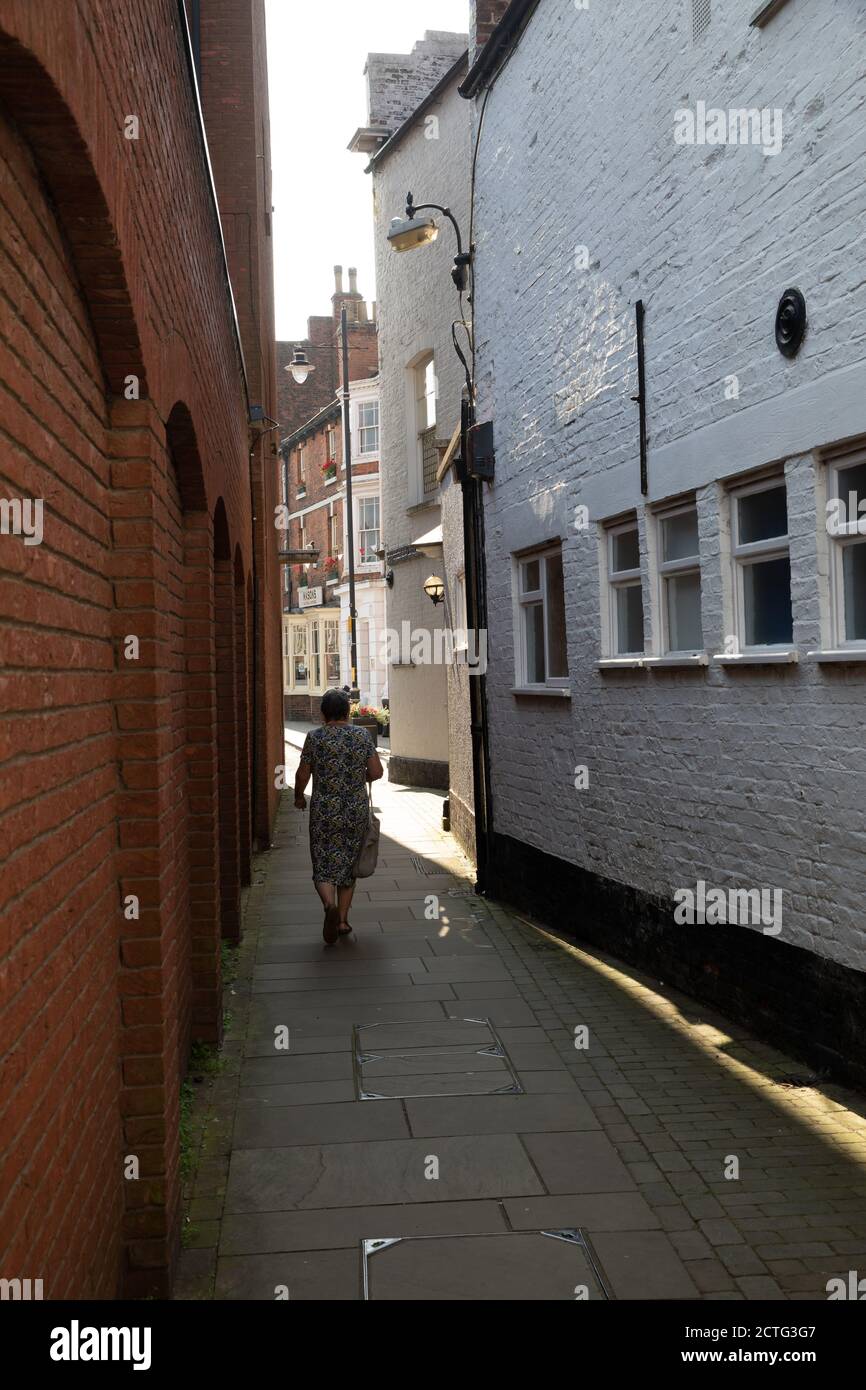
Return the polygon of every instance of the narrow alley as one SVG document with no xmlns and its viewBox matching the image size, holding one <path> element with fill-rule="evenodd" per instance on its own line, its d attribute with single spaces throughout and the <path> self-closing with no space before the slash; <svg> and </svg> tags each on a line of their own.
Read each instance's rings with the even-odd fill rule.
<svg viewBox="0 0 866 1390">
<path fill-rule="evenodd" d="M 175 1298 L 342 1300 L 600 1299 L 827 1299 L 827 1284 L 866 1256 L 866 1125 L 861 1098 L 803 1075 L 803 1067 L 659 983 L 567 944 L 473 894 L 468 866 L 440 825 L 441 795 L 384 781 L 375 786 L 384 829 L 379 870 L 359 884 L 352 915 L 356 938 L 327 949 L 309 870 L 306 817 L 284 796 L 273 849 L 258 860 L 237 979 L 228 989 L 227 1067 L 199 1096 L 196 1112 L 202 1142 L 195 1174 L 188 1184 L 186 1234 Z M 287 745 L 287 762 L 294 767 L 298 747 Z"/>
</svg>

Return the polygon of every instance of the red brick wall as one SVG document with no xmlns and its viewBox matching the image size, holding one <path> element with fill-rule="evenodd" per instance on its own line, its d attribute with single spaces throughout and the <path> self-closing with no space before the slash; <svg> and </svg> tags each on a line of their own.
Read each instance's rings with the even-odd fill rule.
<svg viewBox="0 0 866 1390">
<path fill-rule="evenodd" d="M 510 0 L 473 0 L 473 39 L 475 49 L 481 49 L 487 42 L 496 27 L 502 19 L 509 7 Z"/>
<path fill-rule="evenodd" d="M 273 301 L 273 256 L 271 216 L 271 169 L 264 0 L 200 0 L 201 99 L 244 353 L 251 403 L 262 405 L 268 418 L 277 421 L 276 352 Z M 280 429 L 270 429 L 257 444 L 252 457 L 253 507 L 257 518 L 270 517 L 271 525 L 257 527 L 255 543 L 256 580 L 263 620 L 255 625 L 255 678 L 259 704 L 274 716 L 256 725 L 255 754 L 261 774 L 253 814 L 255 838 L 260 847 L 268 846 L 277 798 L 273 769 L 284 760 L 282 720 L 274 717 L 281 708 L 282 676 L 280 625 L 281 600 L 278 562 L 279 536 L 272 522 L 278 501 L 278 456 Z"/>
<path fill-rule="evenodd" d="M 27 548 L 17 536 L 0 536 L 0 836 L 6 860 L 0 890 L 0 1220 L 0 1276 L 42 1278 L 48 1299 L 167 1292 L 179 1233 L 178 1092 L 191 1037 L 216 1039 L 221 1027 L 219 972 L 220 918 L 233 930 L 237 890 L 249 863 L 250 714 L 242 701 L 257 684 L 256 832 L 267 838 L 274 801 L 272 763 L 282 761 L 273 435 L 257 446 L 251 511 L 247 405 L 219 235 L 175 0 L 119 8 L 108 0 L 58 5 L 51 0 L 0 0 L 0 290 L 7 306 L 0 324 L 0 496 L 45 498 L 44 541 Z M 244 333 L 261 348 L 245 355 L 268 415 L 276 410 L 267 252 L 254 256 L 259 282 Z M 225 6 L 247 11 L 256 45 L 246 80 L 261 81 L 263 55 L 260 0 Z M 256 545 L 258 659 L 252 662 L 249 591 Z M 250 210 L 250 244 L 260 247 L 263 194 Z M 123 1179 L 124 1155 L 139 1159 L 139 1181 Z M 123 399 L 128 376 L 138 376 L 142 400 Z M 124 139 L 124 116 L 138 116 L 139 139 Z M 138 660 L 125 658 L 124 637 L 139 638 Z M 138 898 L 138 916 L 123 914 L 130 895 Z"/>
</svg>

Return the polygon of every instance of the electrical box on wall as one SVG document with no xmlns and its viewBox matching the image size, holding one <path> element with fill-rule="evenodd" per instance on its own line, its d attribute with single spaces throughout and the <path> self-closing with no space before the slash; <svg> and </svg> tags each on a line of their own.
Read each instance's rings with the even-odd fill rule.
<svg viewBox="0 0 866 1390">
<path fill-rule="evenodd" d="M 494 479 L 495 461 L 492 420 L 472 426 L 468 432 L 468 474 L 490 482 Z"/>
</svg>

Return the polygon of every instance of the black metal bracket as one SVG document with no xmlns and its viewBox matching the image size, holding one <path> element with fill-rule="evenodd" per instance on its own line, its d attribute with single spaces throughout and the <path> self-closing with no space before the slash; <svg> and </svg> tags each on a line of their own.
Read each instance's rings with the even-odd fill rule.
<svg viewBox="0 0 866 1390">
<path fill-rule="evenodd" d="M 635 319 L 638 379 L 638 394 L 630 398 L 639 405 L 640 454 L 640 479 L 641 493 L 645 496 L 648 490 L 647 439 L 644 338 L 644 323 L 645 313 L 643 301 L 639 299 L 635 305 Z"/>
</svg>

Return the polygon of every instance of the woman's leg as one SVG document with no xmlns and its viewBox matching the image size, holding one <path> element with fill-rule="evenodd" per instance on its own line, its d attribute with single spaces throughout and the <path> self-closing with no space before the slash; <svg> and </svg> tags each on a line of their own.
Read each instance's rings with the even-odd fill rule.
<svg viewBox="0 0 866 1390">
<path fill-rule="evenodd" d="M 333 883 L 315 881 L 315 886 L 325 910 L 323 936 L 326 944 L 331 945 L 338 939 L 340 917 L 336 902 L 336 889 Z"/>
<path fill-rule="evenodd" d="M 335 887 L 334 883 L 314 881 L 314 885 L 324 907 L 327 908 L 335 905 Z"/>
<path fill-rule="evenodd" d="M 353 880 L 348 886 L 339 886 L 337 892 L 337 902 L 339 911 L 341 934 L 348 934 L 345 929 L 348 927 L 348 917 L 357 881 Z"/>
</svg>

